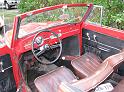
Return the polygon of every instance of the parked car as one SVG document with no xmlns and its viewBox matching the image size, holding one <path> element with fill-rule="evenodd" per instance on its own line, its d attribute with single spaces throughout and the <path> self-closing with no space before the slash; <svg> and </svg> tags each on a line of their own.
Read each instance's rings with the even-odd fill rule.
<svg viewBox="0 0 124 92">
<path fill-rule="evenodd" d="M 93 10 L 95 6 L 92 4 L 60 4 L 62 5 L 57 5 L 43 8 L 28 12 L 15 16 L 13 26 L 13 28 L 9 30 L 4 29 L 3 39 L 0 39 L 0 92 L 111 92 L 109 91 L 118 92 L 123 92 L 124 87 L 121 85 L 124 85 L 123 81 L 124 69 L 123 65 L 124 57 L 124 50 L 123 52 L 124 44 L 124 31 L 117 29 L 104 26 L 93 22 L 88 22 L 88 19 L 91 13 L 93 18 Z M 118 82 L 122 81 L 121 84 Z M 97 14 L 99 13 L 97 10 Z"/>
<path fill-rule="evenodd" d="M 6 9 L 11 9 L 12 6 L 17 6 L 20 1 L 21 0 L 0 0 L 0 4 L 5 6 Z"/>
</svg>

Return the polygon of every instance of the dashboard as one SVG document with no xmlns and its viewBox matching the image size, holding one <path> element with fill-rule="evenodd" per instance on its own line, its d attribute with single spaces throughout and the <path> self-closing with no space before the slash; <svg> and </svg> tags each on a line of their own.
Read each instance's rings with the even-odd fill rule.
<svg viewBox="0 0 124 92">
<path fill-rule="evenodd" d="M 61 40 L 66 39 L 64 38 L 70 37 L 74 35 L 78 35 L 80 33 L 80 29 L 78 28 L 80 28 L 79 24 L 66 24 L 68 25 L 63 25 L 50 28 L 48 29 L 51 31 L 55 32 Z M 18 45 L 17 50 L 22 53 L 28 51 L 32 49 L 32 41 L 35 36 L 37 33 L 33 33 L 35 34 L 31 34 L 22 38 L 19 38 L 17 43 Z M 40 34 L 41 40 L 43 38 L 44 40 L 45 38 L 44 43 L 48 43 L 49 40 L 50 42 L 50 44 L 54 44 L 57 40 L 56 41 L 56 37 L 54 37 L 54 35 L 49 33 L 43 32 L 44 33 Z"/>
</svg>

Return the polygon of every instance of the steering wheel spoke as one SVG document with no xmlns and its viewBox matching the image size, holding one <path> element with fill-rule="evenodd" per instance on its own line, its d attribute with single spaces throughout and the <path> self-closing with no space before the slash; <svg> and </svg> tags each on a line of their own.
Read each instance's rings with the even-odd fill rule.
<svg viewBox="0 0 124 92">
<path fill-rule="evenodd" d="M 44 52 L 40 51 L 36 53 L 36 56 L 39 56 L 43 54 L 43 53 Z"/>
<path fill-rule="evenodd" d="M 52 49 L 60 47 L 60 44 L 53 44 L 55 45 L 51 45 L 50 48 Z"/>
</svg>

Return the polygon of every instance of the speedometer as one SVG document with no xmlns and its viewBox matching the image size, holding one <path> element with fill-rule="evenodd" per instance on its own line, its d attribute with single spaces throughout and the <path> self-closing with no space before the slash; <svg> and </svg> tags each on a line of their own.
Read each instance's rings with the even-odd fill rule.
<svg viewBox="0 0 124 92">
<path fill-rule="evenodd" d="M 43 38 L 40 36 L 36 38 L 35 41 L 38 45 L 43 44 Z"/>
</svg>

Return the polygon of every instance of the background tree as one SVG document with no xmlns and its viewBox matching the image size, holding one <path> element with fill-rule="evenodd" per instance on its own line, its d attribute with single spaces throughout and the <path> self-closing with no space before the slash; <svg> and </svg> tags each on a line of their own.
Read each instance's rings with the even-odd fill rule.
<svg viewBox="0 0 124 92">
<path fill-rule="evenodd" d="M 121 29 L 123 30 L 124 28 L 124 1 L 122 0 L 21 0 L 21 1 L 18 7 L 21 13 L 24 12 L 29 11 L 40 8 L 47 6 L 50 6 L 60 4 L 75 3 L 91 3 L 99 5 L 102 5 L 104 7 L 104 11 L 103 24 L 107 26 L 116 27 L 116 28 Z"/>
</svg>

